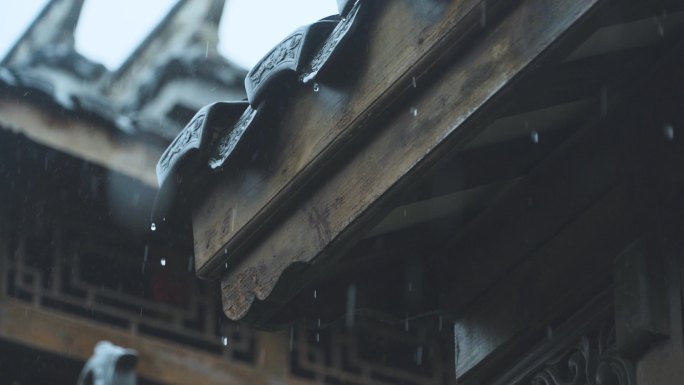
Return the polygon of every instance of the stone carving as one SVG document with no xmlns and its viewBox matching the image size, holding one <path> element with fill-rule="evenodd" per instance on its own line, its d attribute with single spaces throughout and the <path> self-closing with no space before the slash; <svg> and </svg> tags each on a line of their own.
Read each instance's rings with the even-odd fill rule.
<svg viewBox="0 0 684 385">
<path fill-rule="evenodd" d="M 601 330 L 598 336 L 585 336 L 574 346 L 556 359 L 548 362 L 542 370 L 532 377 L 531 385 L 636 385 L 633 365 L 628 361 L 623 359 L 617 355 L 614 342 L 614 330 Z"/>
<path fill-rule="evenodd" d="M 319 72 L 323 70 L 326 64 L 332 61 L 332 60 L 341 49 L 353 30 L 357 23 L 356 22 L 360 7 L 360 2 L 356 2 L 346 18 L 339 23 L 328 37 L 320 48 L 313 57 L 306 72 L 301 77 L 301 82 L 306 83 L 315 78 Z"/>
<path fill-rule="evenodd" d="M 117 346 L 107 341 L 100 341 L 95 347 L 93 356 L 87 361 L 79 376 L 77 383 L 79 385 L 135 385 L 137 381 L 135 369 L 137 365 L 138 356 L 136 351 Z"/>
<path fill-rule="evenodd" d="M 258 111 L 248 106 L 247 108 L 231 130 L 227 130 L 218 134 L 218 138 L 215 145 L 213 146 L 208 162 L 209 167 L 212 169 L 216 169 L 222 167 L 234 151 L 240 141 L 253 122 Z"/>
<path fill-rule="evenodd" d="M 258 106 L 269 88 L 281 78 L 288 73 L 296 76 L 301 72 L 302 64 L 308 60 L 314 47 L 331 32 L 338 22 L 330 19 L 324 19 L 305 27 L 299 28 L 281 42 L 250 70 L 245 79 L 245 86 L 248 100 L 252 106 Z"/>
</svg>

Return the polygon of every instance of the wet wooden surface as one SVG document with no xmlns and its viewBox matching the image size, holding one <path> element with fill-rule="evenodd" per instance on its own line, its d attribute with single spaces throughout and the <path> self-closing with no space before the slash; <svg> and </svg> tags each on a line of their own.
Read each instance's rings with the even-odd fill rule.
<svg viewBox="0 0 684 385">
<path fill-rule="evenodd" d="M 222 238 L 215 233 L 227 218 L 231 218 L 229 228 L 238 221 L 229 193 L 223 190 L 222 201 L 207 199 L 195 213 L 196 249 L 207 248 L 219 253 L 212 259 L 196 255 L 201 276 L 224 263 L 223 250 L 228 252 L 229 268 L 223 278 L 224 311 L 235 320 L 245 316 L 255 298 L 263 300 L 268 297 L 283 272 L 289 267 L 297 268 L 298 263 L 316 264 L 340 253 L 387 212 L 391 201 L 398 189 L 428 168 L 443 154 L 462 148 L 482 129 L 487 118 L 483 108 L 503 90 L 570 27 L 589 11 L 596 2 L 537 1 L 530 0 L 521 3 L 499 20 L 492 20 L 481 35 L 472 37 L 471 45 L 462 48 L 449 64 L 443 66 L 443 75 L 420 92 L 403 101 L 402 108 L 392 113 L 390 119 L 365 127 L 374 132 L 355 144 L 354 151 L 347 151 L 339 163 L 325 170 L 326 175 L 290 206 L 290 210 L 267 231 L 259 235 L 258 243 L 232 256 L 230 245 L 217 249 Z M 275 308 L 297 290 L 298 282 L 268 302 Z M 290 164 L 298 164 L 302 153 L 299 146 L 289 148 Z M 259 192 L 250 188 L 242 191 L 242 199 L 247 200 Z M 240 190 L 239 178 L 225 185 Z M 470 28 L 482 28 L 479 17 Z M 372 55 L 367 66 L 375 68 Z"/>
</svg>

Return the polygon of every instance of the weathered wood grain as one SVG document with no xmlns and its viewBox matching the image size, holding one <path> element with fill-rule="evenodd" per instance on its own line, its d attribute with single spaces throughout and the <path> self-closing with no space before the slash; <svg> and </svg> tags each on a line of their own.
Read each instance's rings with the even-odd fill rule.
<svg viewBox="0 0 684 385">
<path fill-rule="evenodd" d="M 238 319 L 245 315 L 255 298 L 262 300 L 267 298 L 285 269 L 297 262 L 318 263 L 327 252 L 337 255 L 349 241 L 378 219 L 392 195 L 402 185 L 431 165 L 438 156 L 463 146 L 484 126 L 473 121 L 475 115 L 519 74 L 597 3 L 529 0 L 515 8 L 502 22 L 461 54 L 445 69 L 445 73 L 429 91 L 418 95 L 386 124 L 373 126 L 374 134 L 354 153 L 350 153 L 338 169 L 329 169 L 326 179 L 313 191 L 246 254 L 246 258 L 226 272 L 223 281 L 224 309 L 229 318 Z M 289 287 L 289 295 L 296 291 L 296 285 Z M 288 296 L 281 293 L 280 301 Z"/>
<path fill-rule="evenodd" d="M 225 260 L 223 251 L 227 250 L 230 255 L 238 252 L 238 247 L 293 197 L 301 182 L 319 169 L 323 162 L 360 132 L 375 129 L 362 124 L 370 115 L 375 115 L 400 93 L 412 87 L 413 77 L 420 83 L 420 75 L 446 51 L 444 47 L 454 45 L 468 35 L 468 30 L 479 24 L 480 14 L 477 0 L 457 0 L 448 3 L 434 0 L 419 2 L 404 0 L 373 3 L 369 25 L 360 27 L 361 37 L 351 55 L 354 59 L 344 65 L 352 67 L 343 81 L 330 83 L 322 79 L 316 93 L 310 86 L 296 90 L 267 145 L 270 150 L 253 153 L 258 160 L 232 171 L 211 187 L 206 198 L 195 207 L 193 221 L 195 240 L 196 272 L 201 276 L 210 276 Z"/>
</svg>

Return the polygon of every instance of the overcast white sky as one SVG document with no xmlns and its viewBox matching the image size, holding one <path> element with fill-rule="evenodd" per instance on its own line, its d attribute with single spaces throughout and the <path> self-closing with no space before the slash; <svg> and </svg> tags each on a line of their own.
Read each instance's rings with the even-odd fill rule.
<svg viewBox="0 0 684 385">
<path fill-rule="evenodd" d="M 296 28 L 337 12 L 336 0 L 227 0 L 220 32 L 219 51 L 235 62 L 248 69 L 271 48 Z M 147 34 L 171 8 L 177 0 L 86 0 L 76 34 L 76 42 L 78 51 L 95 61 L 103 63 L 110 69 L 116 69 L 144 38 Z M 38 13 L 49 0 L 0 0 L 0 58 L 4 56 Z"/>
</svg>

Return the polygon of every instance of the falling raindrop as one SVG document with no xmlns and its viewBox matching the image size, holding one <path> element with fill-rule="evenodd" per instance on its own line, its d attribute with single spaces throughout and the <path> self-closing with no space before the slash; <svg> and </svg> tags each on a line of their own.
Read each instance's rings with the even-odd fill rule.
<svg viewBox="0 0 684 385">
<path fill-rule="evenodd" d="M 317 327 L 320 328 L 321 326 L 321 320 L 319 317 L 317 320 Z"/>
<path fill-rule="evenodd" d="M 665 30 L 662 21 L 662 19 L 656 16 L 657 17 L 655 17 L 659 35 L 662 39 L 665 35 Z"/>
<path fill-rule="evenodd" d="M 554 339 L 553 338 L 553 330 L 551 326 L 548 326 L 547 329 L 547 338 L 550 340 Z"/>
<path fill-rule="evenodd" d="M 608 89 L 606 86 L 602 86 L 600 92 L 600 108 L 601 114 L 602 116 L 606 116 L 608 112 Z"/>
<path fill-rule="evenodd" d="M 417 365 L 420 366 L 422 365 L 423 355 L 423 346 L 419 346 L 417 349 L 415 356 L 416 362 Z"/>
<path fill-rule="evenodd" d="M 205 55 L 205 59 L 208 58 L 209 54 L 209 42 L 206 42 Z"/>
<path fill-rule="evenodd" d="M 319 343 L 320 341 L 320 333 L 317 332 L 316 335 L 316 342 Z"/>
<path fill-rule="evenodd" d="M 350 284 L 347 290 L 347 299 L 346 306 L 345 323 L 348 328 L 353 328 L 355 319 L 356 297 L 356 287 L 354 284 Z"/>
<path fill-rule="evenodd" d="M 313 291 L 313 298 L 316 299 L 317 299 L 317 291 L 315 288 Z"/>
<path fill-rule="evenodd" d="M 156 231 L 156 224 L 153 222 L 152 221 L 150 228 L 151 231 Z"/>
<path fill-rule="evenodd" d="M 166 266 L 166 260 L 165 258 L 161 258 L 160 262 L 161 266 Z"/>
<path fill-rule="evenodd" d="M 417 117 L 418 113 L 418 109 L 414 107 L 411 107 L 410 112 L 410 113 L 413 117 Z"/>
<path fill-rule="evenodd" d="M 320 88 L 318 83 L 314 82 L 313 86 L 313 90 L 314 92 L 318 92 Z"/>
<path fill-rule="evenodd" d="M 409 317 L 407 312 L 404 323 L 405 331 L 409 332 Z"/>
<path fill-rule="evenodd" d="M 440 333 L 443 329 L 443 317 L 441 316 L 439 316 L 438 321 L 438 330 Z"/>
<path fill-rule="evenodd" d="M 224 336 L 222 338 L 222 342 L 223 346 L 227 346 L 228 344 L 228 337 Z"/>
<path fill-rule="evenodd" d="M 536 131 L 532 131 L 531 134 L 531 139 L 534 144 L 538 144 L 540 139 L 539 137 L 539 133 Z"/>
<path fill-rule="evenodd" d="M 289 347 L 291 352 L 293 350 L 294 340 L 294 327 L 291 327 L 290 330 Z"/>
<path fill-rule="evenodd" d="M 226 247 L 224 250 L 224 255 L 227 255 L 228 254 L 228 250 Z"/>
<path fill-rule="evenodd" d="M 487 21 L 487 16 L 486 1 L 482 1 L 480 4 L 480 23 L 482 28 L 486 27 Z"/>
<path fill-rule="evenodd" d="M 412 78 L 412 86 L 413 88 L 417 88 L 416 78 L 414 75 Z"/>
<path fill-rule="evenodd" d="M 142 267 L 142 274 L 144 274 L 146 265 L 148 260 L 149 249 L 149 245 L 145 245 L 144 253 L 144 257 Z"/>
<path fill-rule="evenodd" d="M 664 130 L 664 134 L 667 140 L 671 141 L 674 140 L 674 129 L 672 125 L 668 123 L 668 124 L 665 125 Z"/>
<path fill-rule="evenodd" d="M 193 257 L 191 254 L 188 259 L 188 267 L 187 265 L 188 272 L 192 272 L 193 270 Z"/>
<path fill-rule="evenodd" d="M 412 292 L 412 282 L 409 282 L 408 285 L 408 291 L 411 292 Z"/>
</svg>

